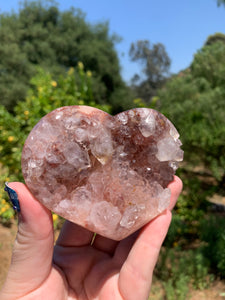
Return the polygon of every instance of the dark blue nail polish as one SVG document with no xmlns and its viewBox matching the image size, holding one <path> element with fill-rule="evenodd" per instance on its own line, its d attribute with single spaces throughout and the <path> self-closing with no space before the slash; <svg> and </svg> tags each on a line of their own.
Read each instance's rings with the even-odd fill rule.
<svg viewBox="0 0 225 300">
<path fill-rule="evenodd" d="M 8 193 L 10 200 L 11 201 L 13 205 L 13 209 L 18 212 L 20 212 L 20 206 L 17 193 L 16 192 L 16 191 L 9 187 L 8 182 L 7 183 L 6 181 L 4 190 Z"/>
</svg>

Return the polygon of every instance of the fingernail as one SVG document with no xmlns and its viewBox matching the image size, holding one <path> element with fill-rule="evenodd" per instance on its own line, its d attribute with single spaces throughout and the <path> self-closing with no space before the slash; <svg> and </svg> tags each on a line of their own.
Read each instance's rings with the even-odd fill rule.
<svg viewBox="0 0 225 300">
<path fill-rule="evenodd" d="M 10 200 L 11 201 L 13 205 L 13 209 L 18 212 L 20 212 L 20 206 L 18 198 L 18 196 L 15 190 L 14 190 L 10 187 L 9 186 L 7 181 L 5 184 L 5 186 L 4 190 L 8 193 Z"/>
</svg>

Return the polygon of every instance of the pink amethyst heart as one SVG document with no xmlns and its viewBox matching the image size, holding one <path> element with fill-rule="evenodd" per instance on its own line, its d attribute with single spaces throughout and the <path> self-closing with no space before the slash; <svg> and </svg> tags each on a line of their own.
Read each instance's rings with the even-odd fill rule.
<svg viewBox="0 0 225 300">
<path fill-rule="evenodd" d="M 114 117 L 98 109 L 86 106 L 70 106 L 56 109 L 43 117 L 30 133 L 25 143 L 22 154 L 22 170 L 26 184 L 34 196 L 49 209 L 69 220 L 103 236 L 116 240 L 121 240 L 141 227 L 168 207 L 170 200 L 170 190 L 166 187 L 172 180 L 179 161 L 183 160 L 183 152 L 180 148 L 181 144 L 178 133 L 173 125 L 165 116 L 154 110 L 146 108 L 138 108 L 123 112 Z"/>
</svg>

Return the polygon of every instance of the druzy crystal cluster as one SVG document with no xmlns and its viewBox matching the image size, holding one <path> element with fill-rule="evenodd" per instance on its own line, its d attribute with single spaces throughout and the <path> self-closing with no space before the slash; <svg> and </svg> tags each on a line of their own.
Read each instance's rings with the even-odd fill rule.
<svg viewBox="0 0 225 300">
<path fill-rule="evenodd" d="M 85 106 L 72 106 L 58 108 L 41 119 L 28 136 L 23 149 L 22 158 L 22 168 L 25 181 L 32 194 L 42 203 L 51 210 L 67 219 L 103 236 L 116 240 L 120 240 L 137 230 L 168 207 L 170 200 L 170 191 L 167 187 L 172 180 L 179 161 L 183 160 L 183 152 L 180 148 L 181 144 L 177 130 L 167 118 L 155 110 L 144 108 L 138 108 L 123 112 L 114 117 L 98 109 Z"/>
</svg>

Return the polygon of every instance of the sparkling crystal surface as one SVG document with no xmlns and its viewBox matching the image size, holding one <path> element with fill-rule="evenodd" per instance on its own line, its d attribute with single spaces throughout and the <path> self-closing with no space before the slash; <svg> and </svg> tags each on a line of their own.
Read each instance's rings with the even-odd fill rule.
<svg viewBox="0 0 225 300">
<path fill-rule="evenodd" d="M 72 106 L 58 108 L 41 119 L 28 136 L 23 149 L 22 158 L 22 170 L 26 184 L 34 196 L 42 203 L 51 210 L 67 219 L 103 236 L 116 240 L 121 240 L 141 227 L 168 207 L 170 200 L 170 191 L 167 187 L 172 180 L 178 164 L 183 158 L 183 152 L 180 148 L 181 144 L 177 130 L 167 118 L 155 110 L 144 108 L 139 108 L 123 112 L 114 117 L 98 109 L 85 106 Z"/>
</svg>

